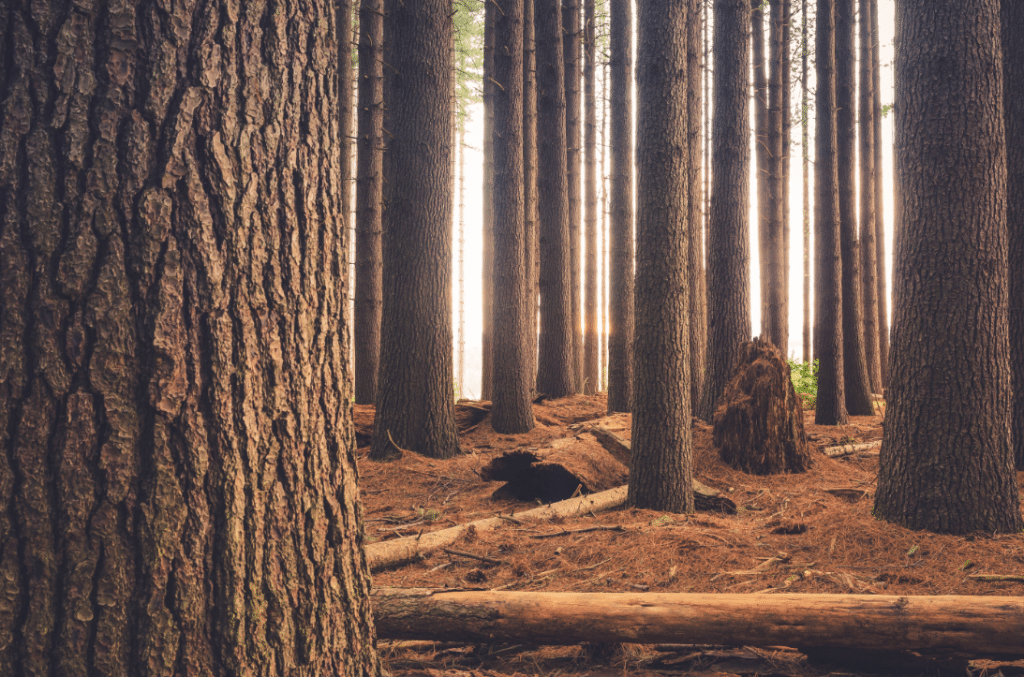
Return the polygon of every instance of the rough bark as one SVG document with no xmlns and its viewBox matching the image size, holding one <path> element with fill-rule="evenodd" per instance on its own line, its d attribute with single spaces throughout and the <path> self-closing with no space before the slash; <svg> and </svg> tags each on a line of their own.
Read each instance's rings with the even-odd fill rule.
<svg viewBox="0 0 1024 677">
<path fill-rule="evenodd" d="M 689 334 L 689 228 L 689 146 L 687 62 L 688 3 L 675 0 L 648 0 L 638 5 L 637 120 L 637 229 L 635 305 L 637 331 L 634 346 L 635 378 L 645 386 L 634 393 L 632 425 L 632 458 L 627 505 L 670 512 L 693 512 Z"/>
<path fill-rule="evenodd" d="M 707 277 L 708 343 L 707 374 L 702 400 L 697 415 L 710 422 L 742 347 L 751 337 L 749 278 L 749 104 L 748 81 L 750 50 L 751 9 L 749 0 L 715 0 L 713 35 L 715 60 L 713 76 L 714 111 L 712 141 L 711 194 L 707 238 Z"/>
<path fill-rule="evenodd" d="M 715 644 L 751 646 L 844 647 L 907 650 L 954 650 L 977 656 L 992 654 L 1020 655 L 1019 635 L 1024 628 L 1024 606 L 1019 597 L 790 594 L 771 596 L 751 594 L 495 592 L 408 588 L 375 591 L 373 600 L 382 638 L 548 644 L 576 644 L 584 642 Z"/>
<path fill-rule="evenodd" d="M 863 304 L 863 330 L 866 363 L 872 393 L 881 393 L 883 389 L 881 375 L 881 364 L 879 355 L 877 261 L 875 200 L 874 127 L 874 71 L 872 55 L 871 0 L 860 0 L 859 36 L 860 40 L 859 121 L 858 128 L 860 136 L 860 229 L 861 233 L 860 254 L 861 287 Z"/>
<path fill-rule="evenodd" d="M 837 169 L 839 190 L 842 307 L 843 364 L 846 408 L 850 415 L 870 415 L 874 413 L 865 351 L 862 291 L 856 203 L 856 100 L 855 91 L 856 77 L 855 0 L 836 0 L 836 38 Z"/>
<path fill-rule="evenodd" d="M 1003 70 L 998 32 L 1000 13 L 998 0 L 972 1 L 969 13 L 960 2 L 909 0 L 896 7 L 896 111 L 896 218 L 900 231 L 894 259 L 894 334 L 888 400 L 874 515 L 910 528 L 961 534 L 975 531 L 1018 533 L 1022 525 L 1010 435 L 1011 382 L 1009 360 L 1006 206 L 1007 167 L 1003 112 Z"/>
<path fill-rule="evenodd" d="M 505 0 L 500 13 L 495 18 L 493 71 L 496 84 L 492 93 L 494 113 L 493 151 L 494 155 L 494 242 L 496 255 L 494 263 L 493 349 L 502 358 L 493 362 L 492 427 L 498 433 L 511 434 L 527 432 L 534 427 L 531 391 L 528 374 L 528 330 L 527 305 L 528 275 L 526 265 L 527 243 L 524 214 L 523 149 L 523 0 Z"/>
<path fill-rule="evenodd" d="M 580 0 L 562 0 L 563 30 L 563 46 L 566 104 L 567 165 L 570 237 L 572 324 L 572 372 L 574 392 L 582 392 L 582 382 L 583 352 L 581 274 L 582 261 L 581 240 L 582 215 L 581 184 L 582 167 L 581 82 Z"/>
<path fill-rule="evenodd" d="M 789 365 L 783 355 L 769 342 L 760 337 L 743 345 L 743 352 L 714 417 L 713 440 L 722 460 L 736 469 L 758 475 L 804 472 L 810 467 L 811 457 L 804 429 L 802 404 L 793 387 Z"/>
<path fill-rule="evenodd" d="M 348 44 L 333 1 L 251 7 L 243 14 L 218 4 L 37 2 L 0 4 L 0 478 L 0 675 L 161 675 L 222 674 L 379 676 L 360 523 L 350 408 L 349 332 L 345 323 L 348 237 L 342 205 L 339 44 Z"/>
<path fill-rule="evenodd" d="M 356 209 L 356 268 L 354 321 L 355 401 L 359 404 L 375 403 L 380 344 L 381 298 L 382 291 L 381 246 L 382 146 L 383 98 L 382 46 L 383 36 L 383 0 L 360 0 L 359 38 Z"/>
<path fill-rule="evenodd" d="M 1001 7 L 1004 84 L 1004 118 L 1007 154 L 1007 227 L 1009 242 L 1008 258 L 1009 284 L 1009 324 L 1011 355 L 1011 376 L 1014 393 L 1011 418 L 1011 430 L 1016 468 L 1024 471 L 1024 42 L 1020 39 L 1024 32 L 1024 3 L 1003 0 Z"/>
<path fill-rule="evenodd" d="M 791 257 L 791 209 L 790 200 L 792 137 L 792 65 L 791 61 L 792 19 L 792 0 L 783 0 L 781 5 L 782 27 L 782 104 L 782 122 L 780 198 L 782 277 L 782 301 L 784 308 L 782 315 L 786 338 L 783 356 L 787 359 L 792 352 L 789 345 Z"/>
<path fill-rule="evenodd" d="M 608 373 L 608 412 L 627 412 L 631 410 L 634 390 L 633 360 L 634 312 L 633 173 L 633 142 L 632 109 L 633 58 L 632 53 L 633 25 L 631 0 L 609 0 L 610 20 L 610 173 L 611 188 L 610 205 L 609 289 L 613 291 L 609 304 Z"/>
<path fill-rule="evenodd" d="M 690 363 L 690 400 L 692 409 L 696 409 L 700 400 L 705 376 L 707 343 L 707 307 L 705 266 L 704 262 L 702 169 L 703 139 L 704 127 L 702 121 L 703 50 L 701 0 L 688 0 L 687 45 L 687 82 L 688 168 L 688 234 L 687 255 L 689 335 L 688 340 Z"/>
<path fill-rule="evenodd" d="M 782 172 L 783 92 L 782 87 L 783 21 L 781 0 L 771 0 L 768 62 L 769 80 L 762 94 L 766 97 L 758 112 L 758 121 L 764 116 L 763 136 L 758 139 L 759 187 L 758 191 L 759 207 L 762 315 L 761 320 L 761 333 L 785 355 L 788 342 L 788 324 L 787 291 L 785 287 L 785 259 L 782 210 L 783 179 Z M 761 69 L 754 79 L 764 76 L 763 15 L 758 19 L 755 11 L 754 28 L 755 56 L 757 52 L 757 26 L 761 27 Z"/>
<path fill-rule="evenodd" d="M 537 390 L 553 398 L 561 397 L 574 392 L 572 361 L 573 353 L 570 238 L 567 169 L 565 80 L 562 53 L 562 17 L 558 0 L 534 0 L 537 74 L 537 127 L 539 239 L 540 261 L 540 327 Z"/>
<path fill-rule="evenodd" d="M 385 0 L 384 67 L 385 133 L 383 176 L 383 274 L 382 335 L 375 424 L 370 457 L 377 459 L 393 457 L 401 447 L 435 458 L 448 458 L 459 453 L 453 409 L 452 281 L 451 270 L 453 189 L 453 99 L 451 6 L 444 0 L 423 0 L 414 4 Z"/>
<path fill-rule="evenodd" d="M 843 364 L 842 283 L 842 263 L 840 252 L 839 186 L 837 168 L 836 56 L 835 43 L 836 14 L 834 0 L 817 0 L 816 34 L 815 155 L 815 273 L 814 352 L 818 361 L 818 386 L 815 421 L 819 425 L 837 425 L 847 422 Z"/>
<path fill-rule="evenodd" d="M 801 131 L 802 175 L 803 273 L 803 324 L 802 329 L 803 361 L 809 364 L 812 359 L 811 314 L 811 227 L 809 146 L 810 108 L 808 92 L 809 26 L 807 0 L 801 0 L 801 15 L 802 19 L 801 32 L 802 43 L 801 66 Z"/>
<path fill-rule="evenodd" d="M 458 181 L 459 216 L 458 229 L 458 314 L 456 352 L 456 368 L 455 372 L 456 386 L 460 396 L 464 397 L 468 391 L 465 376 L 465 236 L 465 184 L 466 168 L 465 161 L 466 113 L 463 109 L 458 117 L 458 166 L 459 170 Z"/>
<path fill-rule="evenodd" d="M 534 0 L 524 0 L 524 87 L 523 91 L 524 214 L 527 239 L 526 266 L 529 278 L 527 310 L 528 314 L 528 383 L 532 391 L 536 391 L 537 365 L 539 292 L 538 287 L 539 274 L 537 178 L 537 103 L 534 10 Z"/>
<path fill-rule="evenodd" d="M 494 75 L 493 71 L 495 2 L 484 2 L 484 35 L 482 83 L 483 121 L 483 137 L 482 223 L 482 238 L 483 246 L 481 272 L 482 276 L 481 400 L 491 400 L 493 389 L 493 327 L 494 231 L 494 175 L 495 167 L 493 154 L 494 120 L 493 102 L 494 98 Z"/>
<path fill-rule="evenodd" d="M 878 0 L 867 0 L 871 5 L 871 31 L 873 78 L 874 139 L 875 195 L 876 246 L 878 317 L 879 358 L 882 388 L 886 386 L 888 379 L 889 327 L 888 315 L 889 297 L 887 290 L 886 267 L 886 250 L 884 220 L 884 191 L 882 157 L 881 95 L 880 76 L 881 67 L 880 58 L 880 43 L 878 21 Z"/>
<path fill-rule="evenodd" d="M 600 390 L 598 358 L 598 291 L 597 176 L 596 95 L 596 15 L 595 0 L 584 0 L 584 44 L 585 54 L 584 77 L 584 126 L 585 174 L 584 178 L 585 208 L 585 234 L 586 246 L 584 296 L 584 319 L 585 323 L 583 352 L 582 393 L 590 395 Z"/>
<path fill-rule="evenodd" d="M 766 4 L 759 0 L 750 0 L 752 6 L 751 19 L 751 49 L 752 53 L 751 72 L 752 87 L 751 92 L 754 123 L 754 140 L 755 182 L 757 208 L 756 221 L 758 237 L 759 302 L 762 334 L 766 331 L 766 323 L 770 317 L 768 296 L 772 287 L 770 276 L 774 270 L 769 228 L 770 214 L 770 162 L 771 154 L 768 143 L 768 91 L 764 25 Z"/>
<path fill-rule="evenodd" d="M 608 145 L 608 75 L 609 69 L 607 61 L 602 61 L 600 144 L 601 151 L 599 155 L 599 171 L 601 190 L 600 198 L 601 272 L 599 283 L 601 298 L 601 321 L 598 366 L 600 382 L 600 390 L 605 391 L 608 386 L 607 370 L 608 364 L 608 326 L 610 309 L 608 287 L 609 270 L 608 255 L 609 226 L 608 189 L 608 179 L 605 168 Z"/>
</svg>

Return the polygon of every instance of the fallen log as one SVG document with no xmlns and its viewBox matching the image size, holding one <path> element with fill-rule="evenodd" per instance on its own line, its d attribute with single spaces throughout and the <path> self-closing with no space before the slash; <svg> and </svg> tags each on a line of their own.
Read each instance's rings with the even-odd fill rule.
<svg viewBox="0 0 1024 677">
<path fill-rule="evenodd" d="M 367 545 L 365 551 L 371 570 L 377 570 L 390 566 L 415 560 L 425 553 L 441 549 L 454 543 L 471 530 L 477 533 L 493 530 L 508 521 L 507 517 L 497 516 L 441 530 Z M 610 490 L 574 498 L 515 514 L 515 521 L 519 523 L 544 520 L 556 517 L 572 517 L 617 507 L 625 503 L 628 487 L 622 486 Z"/>
<path fill-rule="evenodd" d="M 375 623 L 379 638 L 573 645 L 584 642 L 711 644 L 759 646 L 855 647 L 879 650 L 950 651 L 977 655 L 1024 655 L 1024 598 L 985 596 L 903 596 L 816 594 L 789 594 L 774 596 L 743 594 L 686 594 L 494 592 L 411 588 L 407 589 L 378 589 L 373 592 Z"/>
<path fill-rule="evenodd" d="M 826 456 L 834 458 L 869 451 L 881 447 L 882 442 L 880 439 L 869 442 L 834 446 L 821 448 L 823 452 Z"/>
</svg>

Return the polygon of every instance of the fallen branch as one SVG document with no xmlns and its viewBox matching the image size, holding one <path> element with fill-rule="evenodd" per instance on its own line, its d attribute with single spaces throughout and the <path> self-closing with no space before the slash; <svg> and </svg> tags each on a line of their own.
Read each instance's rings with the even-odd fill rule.
<svg viewBox="0 0 1024 677">
<path fill-rule="evenodd" d="M 475 560 L 490 564 L 503 564 L 500 560 L 467 552 L 454 550 L 445 548 L 443 550 L 446 554 Z"/>
<path fill-rule="evenodd" d="M 573 530 L 565 530 L 557 532 L 531 536 L 532 539 L 544 539 L 591 532 L 602 531 L 609 531 L 624 532 L 627 530 L 620 525 L 616 526 L 598 526 Z"/>
<path fill-rule="evenodd" d="M 967 576 L 968 579 L 990 582 L 1024 582 L 1024 575 L 983 574 L 972 574 Z"/>
<path fill-rule="evenodd" d="M 875 440 L 870 442 L 843 445 L 827 447 L 821 449 L 826 456 L 834 458 L 872 450 L 881 447 L 882 440 Z"/>
<path fill-rule="evenodd" d="M 1005 596 L 907 596 L 816 594 L 787 594 L 769 597 L 749 594 L 567 593 L 462 591 L 434 589 L 378 589 L 372 595 L 379 638 L 573 645 L 584 642 L 622 642 L 646 644 L 723 644 L 733 646 L 855 647 L 882 649 L 959 651 L 978 656 L 997 654 L 1024 655 L 1024 598 Z"/>
<path fill-rule="evenodd" d="M 417 537 L 407 537 L 366 545 L 365 552 L 371 570 L 378 570 L 385 567 L 416 560 L 424 554 L 450 546 L 471 530 L 477 533 L 494 530 L 507 521 L 501 517 L 493 517 L 437 531 L 425 533 Z M 623 486 L 606 491 L 567 500 L 516 514 L 515 519 L 520 523 L 541 521 L 557 517 L 574 517 L 586 514 L 591 511 L 599 511 L 621 506 L 626 501 L 627 487 Z"/>
</svg>

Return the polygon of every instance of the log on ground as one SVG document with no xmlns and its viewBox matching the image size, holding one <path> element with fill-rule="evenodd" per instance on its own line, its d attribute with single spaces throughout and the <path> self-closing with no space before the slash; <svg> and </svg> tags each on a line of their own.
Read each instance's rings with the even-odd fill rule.
<svg viewBox="0 0 1024 677">
<path fill-rule="evenodd" d="M 430 589 L 378 589 L 373 592 L 375 623 L 379 638 L 573 645 L 584 642 L 670 643 L 769 646 L 857 647 L 884 650 L 940 651 L 975 655 L 1024 656 L 1024 598 L 987 596 L 903 596 L 812 594 L 756 595 L 752 594 L 558 593 L 469 591 Z"/>
</svg>

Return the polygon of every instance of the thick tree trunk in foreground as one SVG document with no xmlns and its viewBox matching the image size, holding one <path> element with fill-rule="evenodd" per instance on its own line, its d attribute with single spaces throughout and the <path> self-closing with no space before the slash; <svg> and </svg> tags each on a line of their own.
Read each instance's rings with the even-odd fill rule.
<svg viewBox="0 0 1024 677">
<path fill-rule="evenodd" d="M 205 12 L 143 0 L 131 4 L 77 5 L 43 1 L 0 5 L 0 397 L 0 675 L 380 675 L 369 604 L 369 580 L 362 550 L 350 408 L 349 333 L 342 323 L 348 278 L 338 91 L 339 39 L 336 3 L 318 1 L 233 11 L 215 2 Z M 249 35 L 244 54 L 240 43 L 222 36 Z"/>
<path fill-rule="evenodd" d="M 842 306 L 842 261 L 840 255 L 840 227 L 839 188 L 837 168 L 835 10 L 835 0 L 817 0 L 816 35 L 816 66 L 815 199 L 815 275 L 814 352 L 818 361 L 818 386 L 815 422 L 820 425 L 839 425 L 847 421 L 844 381 Z"/>
<path fill-rule="evenodd" d="M 703 126 L 702 121 L 703 50 L 701 0 L 688 0 L 687 45 L 687 117 L 689 158 L 688 163 L 688 242 L 687 246 L 689 338 L 690 376 L 690 401 L 692 411 L 699 406 L 705 378 L 707 345 L 707 305 L 703 234 L 703 204 L 702 181 Z"/>
<path fill-rule="evenodd" d="M 845 397 L 847 410 L 850 415 L 870 415 L 874 413 L 864 345 L 864 330 L 860 267 L 860 245 L 857 235 L 856 188 L 856 133 L 855 0 L 836 0 L 836 45 L 837 169 L 839 190 L 842 310 L 843 360 Z"/>
<path fill-rule="evenodd" d="M 536 390 L 537 366 L 539 296 L 538 289 L 539 266 L 537 200 L 538 191 L 537 162 L 537 103 L 534 10 L 534 0 L 524 0 L 524 57 L 523 122 L 524 188 L 524 214 L 527 240 L 526 267 L 529 281 L 527 309 L 528 317 L 528 337 L 527 341 L 528 357 L 528 383 L 532 392 Z"/>
<path fill-rule="evenodd" d="M 581 253 L 582 202 L 581 197 L 582 150 L 581 127 L 581 55 L 580 32 L 580 0 L 563 0 L 563 50 L 565 73 L 567 157 L 571 273 L 572 325 L 572 368 L 574 392 L 582 392 L 582 361 L 583 353 L 581 275 L 582 260 Z"/>
<path fill-rule="evenodd" d="M 608 412 L 629 412 L 633 398 L 634 283 L 633 270 L 634 254 L 633 231 L 633 158 L 632 95 L 633 68 L 632 43 L 633 32 L 631 0 L 610 0 L 610 149 L 611 175 L 609 271 L 609 288 L 611 293 L 609 313 L 610 330 L 608 352 Z"/>
<path fill-rule="evenodd" d="M 747 594 L 498 592 L 411 588 L 378 590 L 373 595 L 374 611 L 381 637 L 392 639 L 418 639 L 547 644 L 575 644 L 585 642 L 667 643 L 813 647 L 847 647 L 907 650 L 953 650 L 975 655 L 1021 653 L 1020 635 L 1024 630 L 1024 605 L 1019 597 L 847 595 L 833 594 L 789 594 L 770 596 Z"/>
<path fill-rule="evenodd" d="M 528 374 L 527 333 L 528 276 L 526 265 L 527 244 L 524 213 L 523 164 L 523 0 L 506 0 L 500 14 L 495 17 L 494 77 L 498 84 L 492 93 L 494 112 L 494 239 L 496 255 L 494 263 L 494 301 L 493 307 L 494 352 L 502 358 L 493 362 L 492 426 L 496 432 L 510 434 L 527 432 L 534 427 L 531 391 Z"/>
<path fill-rule="evenodd" d="M 1009 324 L 1011 355 L 1011 375 L 1014 395 L 1011 418 L 1011 437 L 1013 441 L 1016 468 L 1024 471 L 1024 42 L 1021 38 L 1024 33 L 1024 3 L 1003 0 L 1001 6 L 1004 85 L 1004 121 L 1006 133 L 1007 163 L 1007 227 L 1009 242 Z"/>
<path fill-rule="evenodd" d="M 872 393 L 879 393 L 883 391 L 879 350 L 878 313 L 877 257 L 875 200 L 874 119 L 874 72 L 871 42 L 871 0 L 860 0 L 860 16 L 859 25 L 860 47 L 859 131 L 860 137 L 860 265 L 863 308 L 863 332 L 866 362 Z"/>
<path fill-rule="evenodd" d="M 444 0 L 423 0 L 414 4 L 385 0 L 384 69 L 385 128 L 383 243 L 384 272 L 381 358 L 371 458 L 380 459 L 396 455 L 396 446 L 436 458 L 448 458 L 459 453 L 453 407 L 453 382 L 451 290 L 452 214 L 453 92 L 450 4 Z"/>
<path fill-rule="evenodd" d="M 595 0 L 585 0 L 584 39 L 585 56 L 584 77 L 584 125 L 585 175 L 584 179 L 585 207 L 585 233 L 586 243 L 584 296 L 584 330 L 582 384 L 582 393 L 590 395 L 600 390 L 598 356 L 598 241 L 597 225 L 598 221 L 597 176 L 596 99 L 596 15 Z"/>
<path fill-rule="evenodd" d="M 636 334 L 634 348 L 635 377 L 645 386 L 634 393 L 632 428 L 632 461 L 630 469 L 628 505 L 670 512 L 693 512 L 691 420 L 688 311 L 689 307 L 688 232 L 694 225 L 688 221 L 689 161 L 687 78 L 687 3 L 676 0 L 648 0 L 638 5 L 637 152 L 638 195 L 637 204 Z"/>
<path fill-rule="evenodd" d="M 569 209 L 566 162 L 565 99 L 561 14 L 558 0 L 534 0 L 537 74 L 537 134 L 541 320 L 537 381 L 537 390 L 553 398 L 562 397 L 574 392 L 572 363 L 573 351 Z"/>
<path fill-rule="evenodd" d="M 494 133 L 494 74 L 493 70 L 495 6 L 494 2 L 484 2 L 484 31 L 482 96 L 484 119 L 482 199 L 482 234 L 483 248 L 481 269 L 482 275 L 481 396 L 481 400 L 491 400 L 493 389 L 493 285 L 494 273 L 493 269 L 495 252 L 494 241 L 494 173 L 495 169 L 493 145 Z"/>
<path fill-rule="evenodd" d="M 711 421 L 719 398 L 723 393 L 744 343 L 751 339 L 749 276 L 749 104 L 748 85 L 751 13 L 749 0 L 716 0 L 714 7 L 714 102 L 712 168 L 712 184 L 707 237 L 708 370 L 701 404 L 696 414 L 706 421 Z"/>
<path fill-rule="evenodd" d="M 999 0 L 977 0 L 970 2 L 907 0 L 897 6 L 896 99 L 896 197 L 900 233 L 894 261 L 895 296 L 893 346 L 885 426 L 874 513 L 878 517 L 913 529 L 962 534 L 976 531 L 1017 533 L 1022 524 L 1010 436 L 1010 398 L 1006 210 L 1006 149 L 1003 122 L 1003 68 L 998 33 L 1000 17 Z"/>
<path fill-rule="evenodd" d="M 360 37 L 358 48 L 359 58 L 356 208 L 356 268 L 354 329 L 355 395 L 357 404 L 371 404 L 375 402 L 379 361 L 382 281 L 381 254 L 381 234 L 383 85 L 382 58 L 383 27 L 382 0 L 361 0 L 359 25 Z"/>
</svg>

